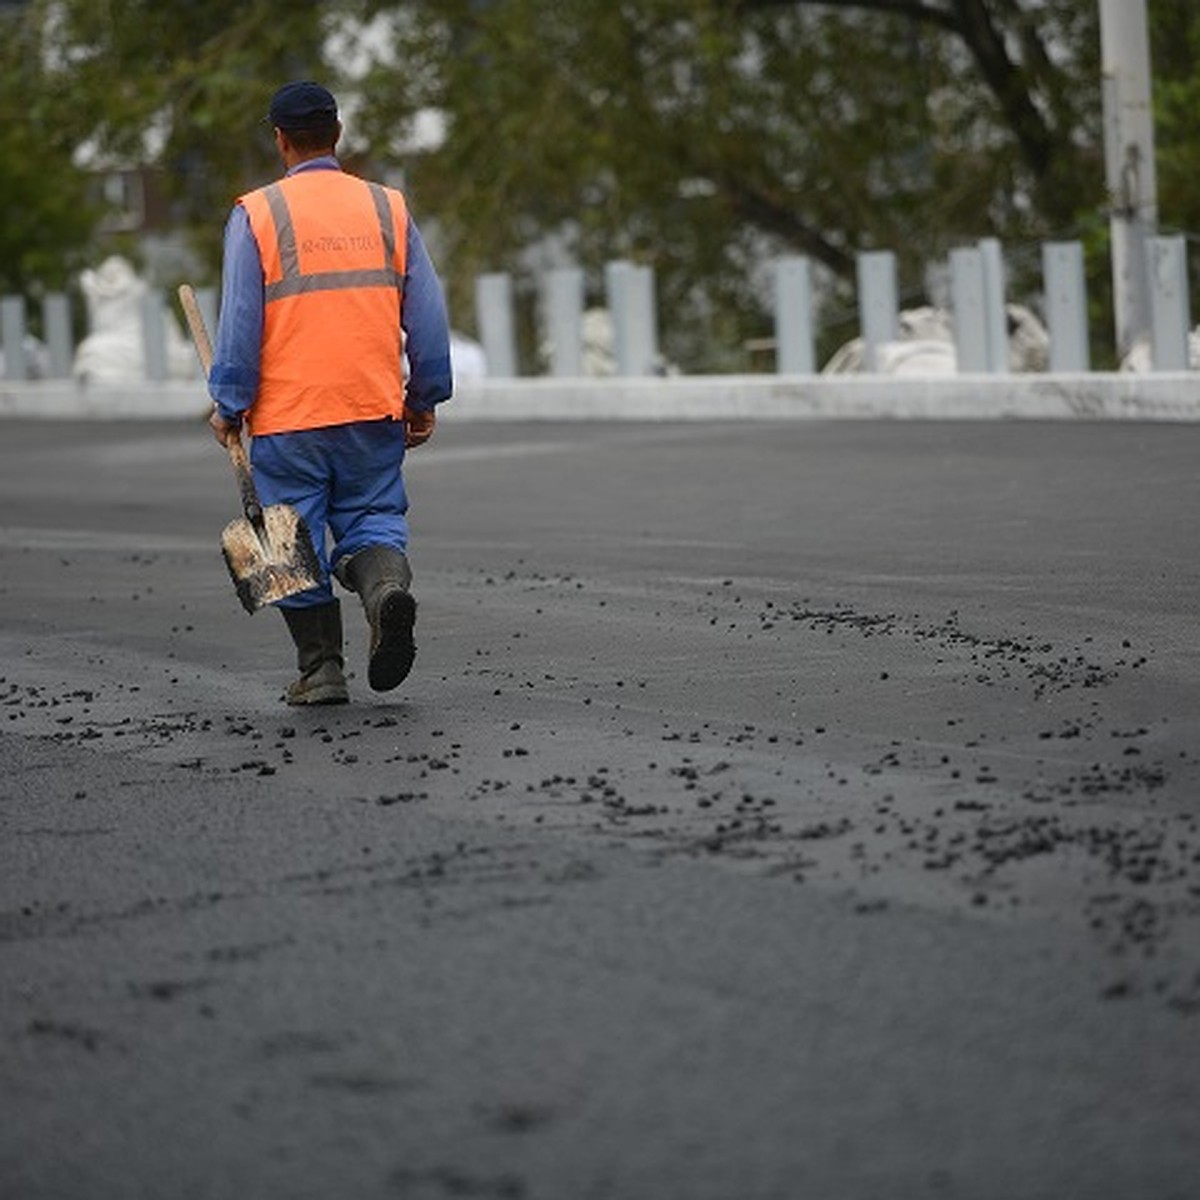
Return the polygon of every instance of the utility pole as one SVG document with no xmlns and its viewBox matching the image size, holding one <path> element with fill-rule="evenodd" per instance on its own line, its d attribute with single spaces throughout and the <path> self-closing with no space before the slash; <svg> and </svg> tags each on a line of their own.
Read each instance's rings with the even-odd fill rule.
<svg viewBox="0 0 1200 1200">
<path fill-rule="evenodd" d="M 1157 234 L 1157 191 L 1146 0 L 1100 0 L 1103 111 L 1105 131 L 1106 178 L 1109 208 L 1117 349 L 1123 357 L 1138 338 L 1148 336 L 1151 325 L 1147 239 Z"/>
</svg>

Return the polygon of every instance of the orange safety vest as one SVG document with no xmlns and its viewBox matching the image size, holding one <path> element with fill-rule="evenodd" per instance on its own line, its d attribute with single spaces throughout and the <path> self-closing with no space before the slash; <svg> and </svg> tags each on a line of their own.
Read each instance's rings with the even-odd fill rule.
<svg viewBox="0 0 1200 1200">
<path fill-rule="evenodd" d="M 239 198 L 258 246 L 264 273 L 265 298 L 259 391 L 246 419 L 250 433 L 259 435 L 404 416 L 404 382 L 400 317 L 407 245 L 407 211 L 402 193 L 331 168 L 302 171 Z"/>
</svg>

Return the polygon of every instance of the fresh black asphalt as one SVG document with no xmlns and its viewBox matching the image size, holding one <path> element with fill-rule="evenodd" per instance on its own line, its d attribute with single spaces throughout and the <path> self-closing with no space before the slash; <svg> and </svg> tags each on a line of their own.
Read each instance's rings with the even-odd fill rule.
<svg viewBox="0 0 1200 1200">
<path fill-rule="evenodd" d="M 1200 425 L 1072 422 L 456 423 L 449 410 L 435 439 L 409 461 L 419 658 L 407 684 L 383 696 L 366 688 L 362 614 L 345 595 L 352 704 L 304 712 L 281 704 L 292 652 L 276 613 L 243 614 L 219 556 L 219 534 L 237 506 L 229 469 L 201 422 L 0 422 L 0 1197 L 53 1197 L 770 1200 L 970 1197 L 1188 1200 L 1200 1181 L 1200 536 Z"/>
</svg>

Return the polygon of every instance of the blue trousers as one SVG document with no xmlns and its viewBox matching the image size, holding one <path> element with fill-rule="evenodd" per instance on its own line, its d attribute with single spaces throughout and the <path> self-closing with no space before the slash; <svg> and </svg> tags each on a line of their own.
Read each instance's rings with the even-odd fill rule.
<svg viewBox="0 0 1200 1200">
<path fill-rule="evenodd" d="M 292 432 L 265 435 L 252 439 L 250 454 L 256 486 L 263 505 L 288 504 L 295 508 L 308 527 L 322 567 L 322 585 L 282 601 L 279 606 L 299 608 L 320 605 L 334 599 L 330 578 L 330 565 L 370 545 L 386 545 L 405 553 L 408 541 L 407 500 L 402 471 L 405 423 L 387 419 Z"/>
</svg>

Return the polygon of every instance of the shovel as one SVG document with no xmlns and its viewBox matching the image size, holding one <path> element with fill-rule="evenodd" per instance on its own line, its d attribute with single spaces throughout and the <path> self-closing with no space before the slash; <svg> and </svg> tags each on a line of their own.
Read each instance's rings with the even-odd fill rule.
<svg viewBox="0 0 1200 1200">
<path fill-rule="evenodd" d="M 318 586 L 323 575 L 308 528 L 294 508 L 283 504 L 261 506 L 252 477 L 251 466 L 236 430 L 225 441 L 241 496 L 244 518 L 234 519 L 224 529 L 221 540 L 223 554 L 241 604 L 251 614 L 263 606 Z M 183 283 L 177 290 L 206 379 L 212 363 L 212 345 L 192 286 Z"/>
</svg>

